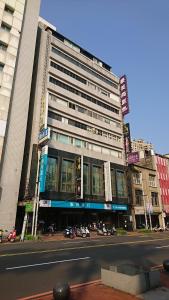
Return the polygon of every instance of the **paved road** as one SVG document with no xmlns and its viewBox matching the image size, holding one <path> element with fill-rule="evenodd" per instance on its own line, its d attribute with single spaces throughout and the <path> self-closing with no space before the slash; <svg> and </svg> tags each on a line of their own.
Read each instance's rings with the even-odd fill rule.
<svg viewBox="0 0 169 300">
<path fill-rule="evenodd" d="M 52 289 L 56 282 L 65 280 L 72 284 L 90 281 L 100 278 L 100 272 L 101 266 L 107 266 L 116 263 L 132 262 L 146 266 L 153 266 L 162 264 L 163 260 L 169 258 L 169 233 L 159 233 L 142 237 L 125 236 L 123 237 L 103 237 L 90 240 L 72 240 L 49 242 L 28 242 L 12 244 L 0 245 L 0 299 L 5 300 L 12 300 L 21 297 L 48 291 Z"/>
</svg>

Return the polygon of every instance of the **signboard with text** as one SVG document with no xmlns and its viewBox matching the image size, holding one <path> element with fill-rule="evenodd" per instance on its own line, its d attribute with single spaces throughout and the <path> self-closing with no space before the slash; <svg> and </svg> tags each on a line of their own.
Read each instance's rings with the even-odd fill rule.
<svg viewBox="0 0 169 300">
<path fill-rule="evenodd" d="M 127 80 L 126 75 L 122 75 L 124 76 L 120 77 L 120 94 L 121 102 L 122 110 L 122 114 L 123 116 L 129 113 L 129 106 L 128 95 Z"/>
<path fill-rule="evenodd" d="M 139 152 L 130 152 L 132 153 L 128 153 L 128 164 L 133 164 L 139 162 L 140 158 L 139 156 Z"/>
<path fill-rule="evenodd" d="M 127 123 L 123 125 L 123 129 L 124 143 L 125 152 L 126 154 L 131 152 L 131 142 L 130 131 L 130 127 L 129 123 Z"/>
</svg>

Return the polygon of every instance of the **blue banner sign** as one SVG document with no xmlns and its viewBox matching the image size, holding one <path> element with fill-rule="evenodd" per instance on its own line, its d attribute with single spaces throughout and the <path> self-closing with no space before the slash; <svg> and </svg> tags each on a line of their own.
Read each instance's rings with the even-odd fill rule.
<svg viewBox="0 0 169 300">
<path fill-rule="evenodd" d="M 95 209 L 108 210 L 119 211 L 117 210 L 127 211 L 127 205 L 117 204 L 112 204 L 100 203 L 88 202 L 84 202 L 66 201 L 61 201 L 51 200 L 51 207 L 64 208 L 83 209 Z"/>
<path fill-rule="evenodd" d="M 39 180 L 40 184 L 40 192 L 45 192 L 45 188 L 46 176 L 47 167 L 48 159 L 48 146 L 44 146 L 42 149 L 42 152 L 40 162 Z"/>
</svg>

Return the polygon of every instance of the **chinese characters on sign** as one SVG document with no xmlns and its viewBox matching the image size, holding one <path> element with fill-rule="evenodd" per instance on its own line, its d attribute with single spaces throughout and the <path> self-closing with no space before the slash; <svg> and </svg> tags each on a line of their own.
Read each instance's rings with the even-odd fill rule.
<svg viewBox="0 0 169 300">
<path fill-rule="evenodd" d="M 125 152 L 126 154 L 131 152 L 131 142 L 130 131 L 130 127 L 129 123 L 127 123 L 123 125 L 123 130 L 124 140 L 124 144 Z"/>
<path fill-rule="evenodd" d="M 126 75 L 122 75 L 124 76 L 120 77 L 120 95 L 122 108 L 122 112 L 123 116 L 129 113 L 129 105 L 128 96 L 127 81 Z"/>
<path fill-rule="evenodd" d="M 139 162 L 139 152 L 130 152 L 132 153 L 128 153 L 128 164 L 133 164 Z"/>
</svg>

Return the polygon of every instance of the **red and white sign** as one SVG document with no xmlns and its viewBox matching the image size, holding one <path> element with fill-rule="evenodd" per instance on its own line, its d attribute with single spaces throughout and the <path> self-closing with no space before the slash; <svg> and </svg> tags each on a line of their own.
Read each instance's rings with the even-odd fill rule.
<svg viewBox="0 0 169 300">
<path fill-rule="evenodd" d="M 126 75 L 122 75 L 124 76 L 120 77 L 120 95 L 122 108 L 122 112 L 123 116 L 129 113 L 129 106 L 128 95 L 127 80 Z"/>
</svg>

